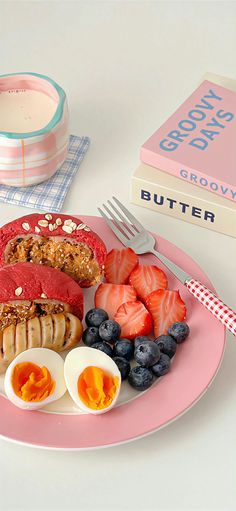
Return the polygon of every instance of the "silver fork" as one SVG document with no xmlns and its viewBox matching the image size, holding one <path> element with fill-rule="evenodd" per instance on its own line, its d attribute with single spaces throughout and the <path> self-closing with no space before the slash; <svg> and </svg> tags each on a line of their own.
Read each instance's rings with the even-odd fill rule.
<svg viewBox="0 0 236 511">
<path fill-rule="evenodd" d="M 181 268 L 155 249 L 156 241 L 153 237 L 117 198 L 113 197 L 113 202 L 108 199 L 107 204 L 103 204 L 103 210 L 98 208 L 99 212 L 106 221 L 111 229 L 124 246 L 132 248 L 138 254 L 152 253 L 172 272 L 197 300 L 203 304 L 222 324 L 236 336 L 236 316 L 235 312 L 219 299 L 216 295 L 200 282 L 189 275 Z"/>
</svg>

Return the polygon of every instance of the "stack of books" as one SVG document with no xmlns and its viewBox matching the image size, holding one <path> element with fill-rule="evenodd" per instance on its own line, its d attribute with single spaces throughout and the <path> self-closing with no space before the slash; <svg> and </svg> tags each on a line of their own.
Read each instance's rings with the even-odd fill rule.
<svg viewBox="0 0 236 511">
<path fill-rule="evenodd" d="M 132 176 L 132 202 L 151 209 L 236 238 L 236 82 L 216 75 L 206 75 L 205 79 L 176 111 L 141 147 L 141 163 Z"/>
</svg>

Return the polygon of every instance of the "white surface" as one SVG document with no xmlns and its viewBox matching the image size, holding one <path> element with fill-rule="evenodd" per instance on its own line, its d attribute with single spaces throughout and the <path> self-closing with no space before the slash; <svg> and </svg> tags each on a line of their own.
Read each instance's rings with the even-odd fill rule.
<svg viewBox="0 0 236 511">
<path fill-rule="evenodd" d="M 71 111 L 71 133 L 91 136 L 92 144 L 66 202 L 64 211 L 73 213 L 96 214 L 97 205 L 115 193 L 122 201 L 129 202 L 130 177 L 139 160 L 139 146 L 161 124 L 193 89 L 207 70 L 235 78 L 236 30 L 236 2 L 155 2 L 143 1 L 21 2 L 0 2 L 1 44 L 1 73 L 21 71 L 33 71 L 49 75 L 66 89 Z M 213 385 L 196 406 L 177 422 L 151 436 L 130 444 L 100 451 L 76 453 L 52 452 L 36 450 L 0 441 L 0 507 L 4 510 L 110 510 L 234 510 L 236 499 L 235 471 L 236 425 L 236 347 L 234 338 L 229 335 L 223 364 Z M 174 242 L 196 259 L 209 275 L 221 297 L 235 309 L 235 270 L 236 240 L 133 206 L 129 207 L 146 226 Z M 0 205 L 1 223 L 31 211 L 24 208 Z"/>
</svg>

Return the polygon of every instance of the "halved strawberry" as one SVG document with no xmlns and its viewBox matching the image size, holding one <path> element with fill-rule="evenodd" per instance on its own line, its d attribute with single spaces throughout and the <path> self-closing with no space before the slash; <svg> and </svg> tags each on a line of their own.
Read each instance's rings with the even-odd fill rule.
<svg viewBox="0 0 236 511">
<path fill-rule="evenodd" d="M 130 248 L 126 248 L 121 250 L 115 249 L 111 250 L 107 255 L 105 263 L 105 275 L 107 282 L 117 284 L 126 284 L 128 280 L 130 274 L 138 264 L 138 257 L 134 251 Z"/>
<path fill-rule="evenodd" d="M 120 324 L 121 328 L 121 337 L 130 339 L 134 339 L 136 336 L 147 335 L 151 332 L 152 328 L 152 319 L 151 315 L 147 310 L 142 302 L 138 301 L 133 302 L 128 302 L 121 305 L 114 316 L 114 320 Z"/>
<path fill-rule="evenodd" d="M 110 319 L 114 319 L 113 318 L 118 308 L 124 303 L 128 301 L 135 301 L 137 297 L 136 292 L 132 286 L 128 285 L 121 285 L 105 283 L 101 283 L 97 289 L 94 297 L 95 307 L 104 309 L 108 314 Z"/>
<path fill-rule="evenodd" d="M 146 299 L 145 303 L 147 307 L 152 316 L 154 324 L 154 333 L 157 338 L 160 335 L 166 335 L 169 329 L 173 323 L 178 322 L 182 322 L 186 317 L 186 307 L 184 301 L 181 299 L 179 291 L 172 291 L 160 289 L 152 292 Z"/>
<path fill-rule="evenodd" d="M 143 300 L 153 291 L 159 289 L 166 289 L 168 284 L 167 278 L 165 273 L 161 269 L 156 266 L 152 265 L 140 265 L 133 270 L 129 278 L 129 284 L 132 285 L 135 289 L 139 298 Z"/>
</svg>

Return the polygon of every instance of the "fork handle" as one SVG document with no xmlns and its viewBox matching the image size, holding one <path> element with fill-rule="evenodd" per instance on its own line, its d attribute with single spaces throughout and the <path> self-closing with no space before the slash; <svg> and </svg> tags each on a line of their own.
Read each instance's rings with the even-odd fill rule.
<svg viewBox="0 0 236 511">
<path fill-rule="evenodd" d="M 226 328 L 236 336 L 236 313 L 230 308 L 222 301 L 211 291 L 199 281 L 192 278 L 188 278 L 184 283 L 187 288 L 191 294 L 209 310 Z"/>
</svg>

